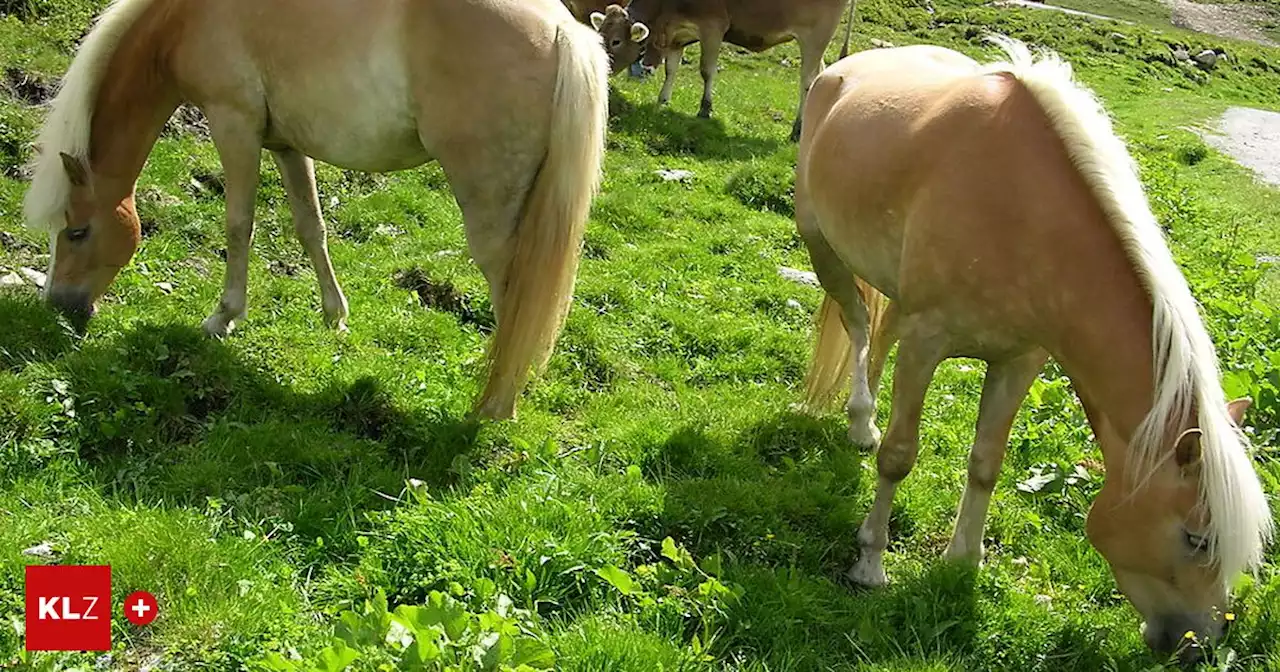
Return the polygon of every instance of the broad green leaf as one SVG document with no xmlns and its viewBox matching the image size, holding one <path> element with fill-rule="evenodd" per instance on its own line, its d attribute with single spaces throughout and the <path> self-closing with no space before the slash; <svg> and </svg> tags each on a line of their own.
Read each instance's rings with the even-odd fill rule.
<svg viewBox="0 0 1280 672">
<path fill-rule="evenodd" d="M 668 536 L 662 541 L 662 550 L 661 552 L 663 556 L 675 562 L 679 560 L 679 555 L 674 541 L 672 537 Z"/>
<path fill-rule="evenodd" d="M 433 642 L 423 638 L 419 638 L 406 648 L 399 663 L 400 668 L 404 670 L 416 670 L 424 668 L 431 669 L 430 664 L 439 660 L 442 652 Z"/>
<path fill-rule="evenodd" d="M 514 654 L 511 659 L 510 664 L 518 666 L 523 665 L 539 669 L 553 669 L 556 659 L 554 652 L 544 643 L 536 639 L 526 637 L 516 641 Z"/>
<path fill-rule="evenodd" d="M 345 643 L 339 641 L 321 651 L 316 669 L 320 672 L 341 672 L 358 658 L 358 652 L 351 648 L 347 647 Z"/>
<path fill-rule="evenodd" d="M 636 591 L 636 585 L 634 580 L 627 572 L 612 565 L 609 565 L 596 570 L 597 575 L 604 579 L 616 588 L 624 595 L 633 595 Z"/>
</svg>

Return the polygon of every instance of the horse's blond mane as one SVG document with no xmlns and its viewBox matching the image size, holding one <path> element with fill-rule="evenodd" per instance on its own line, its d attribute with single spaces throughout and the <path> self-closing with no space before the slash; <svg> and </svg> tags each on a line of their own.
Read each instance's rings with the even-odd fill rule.
<svg viewBox="0 0 1280 672">
<path fill-rule="evenodd" d="M 61 83 L 36 141 L 38 151 L 33 167 L 33 177 L 24 202 L 24 215 L 28 227 L 58 230 L 63 224 L 63 212 L 67 206 L 71 187 L 59 155 L 63 153 L 88 160 L 93 111 L 104 72 L 123 37 L 155 0 L 114 0 L 96 21 L 93 28 L 84 40 Z"/>
<path fill-rule="evenodd" d="M 1137 482 L 1145 482 L 1172 453 L 1173 432 L 1188 420 L 1195 406 L 1201 431 L 1202 465 L 1200 500 L 1210 514 L 1209 540 L 1211 553 L 1219 560 L 1224 582 L 1259 565 L 1273 530 L 1266 497 L 1251 464 L 1248 440 L 1227 415 L 1215 350 L 1188 285 L 1170 253 L 1141 185 L 1136 165 L 1121 139 L 1114 133 L 1109 116 L 1093 93 L 1074 81 L 1071 65 L 1052 52 L 1041 52 L 1037 60 L 1023 43 L 1003 36 L 993 36 L 987 39 L 999 45 L 1009 57 L 1009 62 L 987 64 L 982 71 L 1009 73 L 1020 81 L 1043 108 L 1078 171 L 1090 187 L 1145 284 L 1153 303 L 1154 396 L 1152 408 L 1132 437 L 1129 470 Z"/>
</svg>

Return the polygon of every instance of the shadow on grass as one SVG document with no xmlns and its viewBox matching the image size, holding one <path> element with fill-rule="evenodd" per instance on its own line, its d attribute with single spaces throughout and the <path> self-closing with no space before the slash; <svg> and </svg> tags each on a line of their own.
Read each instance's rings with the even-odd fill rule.
<svg viewBox="0 0 1280 672">
<path fill-rule="evenodd" d="M 0 298 L 0 362 L 5 367 L 57 359 L 56 374 L 74 405 L 56 439 L 70 442 L 88 466 L 88 475 L 114 496 L 149 503 L 162 501 L 202 509 L 214 498 L 218 507 L 249 523 L 294 533 L 309 541 L 324 536 L 326 552 L 352 550 L 363 512 L 389 506 L 411 477 L 439 487 L 455 481 L 454 460 L 473 445 L 480 425 L 426 409 L 407 410 L 371 376 L 333 383 L 315 392 L 298 392 L 243 358 L 235 349 L 186 326 L 136 324 L 117 337 L 88 340 L 78 346 L 60 330 L 48 310 L 28 300 Z"/>
<path fill-rule="evenodd" d="M 721 550 L 739 560 L 804 567 L 811 572 L 832 573 L 857 552 L 852 532 L 856 524 L 857 500 L 863 481 L 861 456 L 846 443 L 844 425 L 828 418 L 820 420 L 798 413 L 782 412 L 753 424 L 728 441 L 717 440 L 696 426 L 677 429 L 643 466 L 648 476 L 663 481 L 666 492 L 660 535 L 670 534 L 703 555 Z"/>
<path fill-rule="evenodd" d="M 633 137 L 641 142 L 654 154 L 667 155 L 690 155 L 705 159 L 728 160 L 743 160 L 774 153 L 781 145 L 781 140 L 730 134 L 722 121 L 716 118 L 705 119 L 675 111 L 668 106 L 659 107 L 656 102 L 632 103 L 611 87 L 609 106 L 611 132 Z"/>
<path fill-rule="evenodd" d="M 651 537 L 672 536 L 700 558 L 719 552 L 727 561 L 724 579 L 743 587 L 742 600 L 728 609 L 712 654 L 723 659 L 752 660 L 776 670 L 838 669 L 871 663 L 875 669 L 923 669 L 920 661 L 933 661 L 945 668 L 966 667 L 982 660 L 983 669 L 1138 669 L 1153 662 L 1140 651 L 1116 649 L 1107 632 L 1080 618 L 1035 616 L 1028 625 L 1034 632 L 1021 631 L 1025 602 L 992 574 L 932 557 L 905 560 L 892 567 L 889 586 L 871 590 L 849 584 L 844 574 L 858 556 L 856 530 L 866 513 L 865 488 L 875 487 L 874 467 L 864 468 L 864 455 L 848 444 L 843 420 L 782 412 L 752 425 L 726 441 L 692 425 L 675 430 L 642 467 L 648 477 L 664 483 L 664 505 Z M 900 544 L 911 538 L 916 525 L 907 509 L 895 507 L 891 520 L 891 538 Z"/>
<path fill-rule="evenodd" d="M 50 361 L 73 349 L 76 343 L 75 331 L 32 292 L 23 290 L 0 290 L 0 370 L 15 370 L 29 364 Z"/>
</svg>

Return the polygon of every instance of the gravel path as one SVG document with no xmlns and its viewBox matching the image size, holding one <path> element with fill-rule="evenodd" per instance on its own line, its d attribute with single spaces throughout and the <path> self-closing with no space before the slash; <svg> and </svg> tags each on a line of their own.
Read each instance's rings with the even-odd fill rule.
<svg viewBox="0 0 1280 672">
<path fill-rule="evenodd" d="M 1178 26 L 1199 32 L 1251 41 L 1265 45 L 1278 46 L 1276 42 L 1268 38 L 1259 27 L 1269 20 L 1268 11 L 1261 6 L 1239 3 L 1225 5 L 1203 4 L 1189 0 L 1164 0 L 1171 10 L 1173 23 Z"/>
<path fill-rule="evenodd" d="M 1217 123 L 1216 127 L 1203 134 L 1207 144 L 1230 156 L 1242 165 L 1252 170 L 1265 182 L 1280 188 L 1280 117 L 1280 113 L 1241 107 L 1234 107 L 1227 110 Z"/>
</svg>

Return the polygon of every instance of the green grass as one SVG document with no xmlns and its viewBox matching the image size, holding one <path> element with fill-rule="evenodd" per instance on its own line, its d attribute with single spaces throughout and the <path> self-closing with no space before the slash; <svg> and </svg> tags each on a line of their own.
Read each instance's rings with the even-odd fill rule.
<svg viewBox="0 0 1280 672">
<path fill-rule="evenodd" d="M 351 333 L 341 338 L 324 329 L 313 275 L 293 233 L 279 177 L 265 158 L 247 320 L 226 343 L 203 338 L 198 323 L 217 300 L 223 266 L 220 199 L 191 185 L 194 176 L 221 172 L 209 142 L 189 133 L 166 134 L 152 155 L 139 185 L 147 236 L 83 339 L 72 334 L 25 289 L 0 294 L 0 669 L 88 669 L 96 657 L 74 654 L 21 655 L 22 550 L 49 541 L 65 563 L 111 563 L 117 602 L 135 588 L 158 595 L 162 616 L 146 629 L 117 618 L 110 669 L 296 669 L 289 657 L 342 656 L 333 628 L 364 650 L 358 670 L 389 663 L 396 649 L 368 643 L 395 631 L 438 643 L 438 660 L 467 657 L 473 645 L 506 662 L 551 652 L 562 670 L 1128 670 L 1155 667 L 1101 557 L 1084 541 L 1083 518 L 1101 476 L 1033 497 L 1014 487 L 1034 469 L 1066 470 L 1098 454 L 1069 385 L 1054 367 L 1047 368 L 1019 416 L 989 522 L 987 565 L 976 573 L 940 563 L 963 480 L 983 367 L 963 360 L 944 364 L 927 398 L 920 464 L 899 491 L 887 564 L 894 585 L 879 591 L 851 590 L 839 578 L 856 554 L 854 531 L 871 502 L 874 460 L 847 447 L 841 413 L 812 418 L 793 414 L 819 292 L 778 277 L 777 266 L 809 266 L 790 217 L 797 49 L 789 45 L 755 56 L 725 50 L 713 121 L 694 119 L 700 92 L 695 67 L 684 68 L 670 109 L 653 108 L 660 80 L 614 79 L 605 185 L 594 207 L 574 308 L 548 373 L 524 396 L 519 422 L 475 427 L 462 419 L 477 388 L 488 304 L 484 281 L 467 257 L 458 212 L 438 167 L 377 177 L 319 167 L 334 262 L 351 304 Z M 1216 37 L 940 0 L 933 15 L 912 1 L 864 0 L 856 41 L 933 42 L 992 57 L 979 38 L 988 28 L 1060 50 L 1107 102 L 1138 159 L 1154 206 L 1204 309 L 1227 373 L 1228 392 L 1254 396 L 1251 423 L 1268 492 L 1279 493 L 1280 279 L 1254 257 L 1280 253 L 1280 197 L 1185 130 L 1236 104 L 1280 109 L 1280 51 L 1228 43 L 1235 60 L 1209 74 L 1174 65 L 1167 45 L 1220 46 Z M 85 2 L 0 3 L 0 51 L 0 65 L 46 79 L 61 71 L 93 8 Z M 44 265 L 42 237 L 20 226 L 21 164 L 40 114 L 6 92 L 0 108 L 0 269 Z M 1280 550 L 1241 595 L 1238 623 L 1223 646 L 1227 669 L 1280 670 Z M 401 279 L 406 270 L 457 293 L 452 310 L 426 308 Z M 666 183 L 653 173 L 664 167 L 693 171 L 687 183 Z M 1094 2 L 1091 10 L 1115 14 L 1116 3 Z"/>
</svg>

